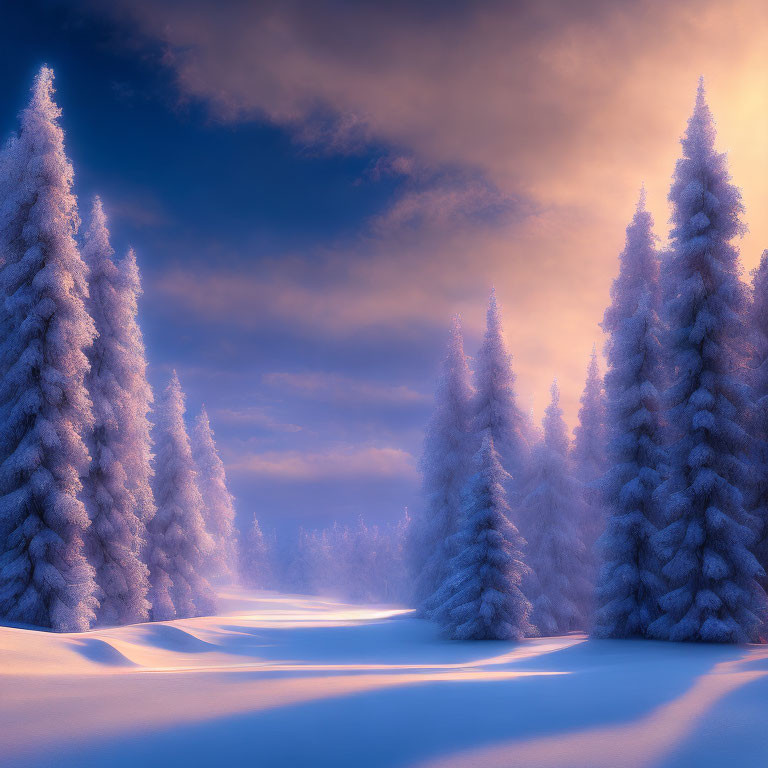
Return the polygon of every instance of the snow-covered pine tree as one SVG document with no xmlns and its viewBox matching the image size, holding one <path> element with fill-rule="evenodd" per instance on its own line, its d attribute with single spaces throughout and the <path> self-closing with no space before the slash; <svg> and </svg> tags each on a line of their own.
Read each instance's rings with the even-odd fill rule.
<svg viewBox="0 0 768 768">
<path fill-rule="evenodd" d="M 604 528 L 606 513 L 599 485 L 607 467 L 606 456 L 606 425 L 605 396 L 602 379 L 600 375 L 596 349 L 593 347 L 587 370 L 585 386 L 581 398 L 577 425 L 574 430 L 574 439 L 572 449 L 572 457 L 575 475 L 583 485 L 582 532 L 587 557 L 594 565 L 597 560 L 595 545 Z"/>
<path fill-rule="evenodd" d="M 749 506 L 754 519 L 756 542 L 753 550 L 765 574 L 759 579 L 764 589 L 768 589 L 768 249 L 762 255 L 758 268 L 752 272 L 752 291 L 749 316 L 749 335 L 751 351 L 751 359 L 748 367 L 752 401 L 750 430 L 753 437 L 750 467 L 749 492 Z M 768 616 L 764 616 L 763 623 L 768 622 Z"/>
<path fill-rule="evenodd" d="M 489 299 L 486 332 L 475 362 L 474 430 L 478 435 L 489 429 L 504 470 L 512 477 L 507 491 L 515 491 L 515 480 L 519 478 L 527 455 L 529 427 L 526 414 L 518 407 L 514 388 L 515 376 L 512 370 L 512 359 L 506 348 L 503 336 L 500 311 L 494 288 Z"/>
<path fill-rule="evenodd" d="M 663 586 L 655 538 L 659 522 L 657 491 L 663 479 L 665 457 L 661 397 L 664 387 L 664 370 L 661 345 L 662 329 L 658 314 L 659 298 L 659 261 L 655 249 L 652 217 L 645 207 L 645 194 L 643 190 L 634 216 L 626 231 L 626 245 L 620 256 L 619 274 L 612 286 L 612 303 L 605 313 L 603 327 L 607 334 L 606 353 L 608 368 L 605 378 L 608 412 L 608 469 L 604 485 L 604 497 L 608 512 L 606 529 L 598 544 L 602 559 L 597 592 L 597 607 L 592 633 L 600 637 L 626 638 L 645 635 L 649 626 L 658 616 L 658 601 Z"/>
<path fill-rule="evenodd" d="M 524 592 L 532 605 L 531 621 L 540 635 L 549 636 L 586 628 L 586 618 L 583 611 L 590 590 L 589 567 L 581 534 L 578 502 L 581 486 L 574 477 L 568 455 L 568 437 L 559 402 L 559 389 L 555 381 L 551 389 L 551 403 L 546 409 L 543 421 L 543 439 L 533 450 L 529 464 L 521 510 L 522 534 L 527 542 L 526 561 L 531 571 L 524 581 Z"/>
<path fill-rule="evenodd" d="M 88 453 L 82 437 L 92 424 L 91 404 L 84 383 L 88 363 L 85 352 L 95 337 L 94 325 L 83 304 L 88 292 L 87 270 L 74 239 L 79 220 L 72 190 L 73 170 L 65 154 L 63 132 L 58 123 L 60 110 L 53 100 L 53 71 L 43 66 L 36 78 L 29 106 L 21 113 L 21 132 L 10 148 L 12 173 L 6 174 L 0 209 L 1 288 L 5 301 L 7 332 L 2 352 L 4 373 L 0 388 L 0 404 L 4 420 L 0 443 L 0 515 L 5 530 L 0 545 L 0 614 L 8 620 L 66 631 L 86 630 L 94 619 L 96 606 L 94 572 L 84 556 L 83 537 L 89 524 L 88 514 L 78 495 L 81 489 L 80 477 L 88 472 Z"/>
<path fill-rule="evenodd" d="M 268 546 L 255 513 L 240 549 L 240 577 L 243 583 L 249 586 L 263 589 L 271 587 L 273 583 L 273 577 Z"/>
<path fill-rule="evenodd" d="M 121 314 L 119 325 L 124 347 L 124 367 L 122 372 L 124 385 L 128 398 L 122 406 L 122 438 L 115 446 L 127 475 L 128 486 L 135 500 L 137 516 L 145 528 L 154 516 L 156 508 L 152 488 L 153 468 L 151 427 L 149 416 L 153 401 L 153 394 L 147 378 L 147 362 L 142 332 L 138 320 L 138 300 L 142 292 L 140 274 L 134 250 L 130 248 L 127 254 L 119 263 L 121 300 L 120 306 Z"/>
<path fill-rule="evenodd" d="M 85 537 L 85 551 L 91 565 L 95 568 L 99 607 L 96 620 L 101 624 L 128 624 L 145 620 L 148 616 L 148 569 L 138 557 L 144 529 L 135 513 L 135 501 L 127 486 L 127 476 L 120 460 L 120 448 L 124 427 L 124 410 L 132 395 L 124 387 L 131 379 L 124 374 L 132 362 L 131 350 L 126 348 L 122 324 L 125 313 L 118 269 L 115 264 L 101 201 L 97 196 L 93 204 L 92 215 L 82 251 L 83 258 L 89 269 L 89 297 L 86 304 L 98 334 L 88 352 L 90 368 L 86 378 L 86 385 L 93 404 L 94 423 L 87 433 L 86 443 L 91 457 L 90 469 L 83 479 L 83 496 L 91 521 Z"/>
<path fill-rule="evenodd" d="M 521 590 L 521 582 L 529 571 L 523 560 L 523 540 L 516 528 L 510 521 L 505 486 L 509 476 L 501 464 L 490 429 L 485 429 L 481 447 L 474 461 L 476 472 L 469 480 L 464 490 L 462 517 L 458 532 L 454 538 L 455 555 L 450 562 L 447 580 L 435 596 L 433 615 L 451 638 L 461 640 L 519 640 L 533 633 L 529 621 L 531 606 Z"/>
<path fill-rule="evenodd" d="M 472 391 L 469 369 L 464 351 L 460 321 L 457 315 L 454 319 L 442 373 L 436 392 L 434 410 L 426 432 L 421 466 L 426 504 L 420 515 L 413 520 L 409 545 L 409 558 L 414 579 L 414 601 L 426 616 L 429 612 L 428 600 L 444 582 L 452 554 L 448 540 L 456 532 L 461 506 L 461 491 L 469 475 L 474 441 L 472 430 Z"/>
<path fill-rule="evenodd" d="M 739 275 L 738 254 L 731 241 L 743 228 L 740 218 L 743 208 L 739 190 L 731 183 L 725 157 L 714 150 L 715 128 L 701 81 L 694 111 L 682 141 L 683 157 L 678 161 L 669 197 L 672 204 L 671 261 L 663 273 L 666 281 L 664 316 L 669 327 L 673 381 L 668 391 L 668 418 L 675 441 L 669 451 L 670 478 L 664 485 L 664 526 L 658 536 L 666 586 L 660 601 L 662 615 L 648 628 L 652 637 L 680 641 L 745 642 L 755 635 L 762 590 L 757 582 L 762 570 L 751 551 L 754 521 L 746 511 L 743 494 L 747 471 L 744 458 L 750 448 L 745 426 L 748 401 L 745 384 L 738 377 L 745 329 L 741 314 L 745 307 L 745 290 Z"/>
<path fill-rule="evenodd" d="M 208 560 L 208 569 L 211 579 L 219 581 L 234 580 L 237 563 L 237 549 L 234 500 L 228 489 L 224 466 L 217 449 L 206 409 L 203 406 L 195 422 L 192 439 L 192 452 L 197 470 L 198 482 L 204 505 L 204 518 L 207 531 L 213 542 L 213 548 Z"/>
<path fill-rule="evenodd" d="M 158 510 L 148 525 L 147 559 L 150 570 L 150 598 L 153 620 L 165 620 L 211 614 L 215 608 L 214 594 L 204 574 L 205 562 L 213 544 L 204 527 L 202 498 L 199 490 L 189 440 L 184 421 L 184 397 L 178 377 L 175 371 L 158 405 L 155 443 L 157 452 L 154 492 Z"/>
</svg>

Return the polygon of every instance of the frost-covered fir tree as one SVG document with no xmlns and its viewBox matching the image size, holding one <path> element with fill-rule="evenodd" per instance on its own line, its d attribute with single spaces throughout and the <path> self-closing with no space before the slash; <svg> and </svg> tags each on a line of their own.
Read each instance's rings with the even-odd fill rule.
<svg viewBox="0 0 768 768">
<path fill-rule="evenodd" d="M 574 430 L 572 456 L 575 474 L 583 486 L 582 533 L 587 556 L 592 562 L 596 562 L 595 545 L 604 528 L 606 513 L 599 484 L 607 466 L 606 459 L 606 428 L 605 395 L 599 369 L 596 349 L 593 347 L 587 370 L 586 382 L 581 398 L 577 425 Z"/>
<path fill-rule="evenodd" d="M 138 557 L 144 529 L 135 513 L 135 501 L 128 488 L 126 472 L 120 460 L 125 405 L 130 402 L 131 394 L 125 387 L 132 379 L 124 373 L 131 365 L 132 351 L 126 346 L 122 324 L 126 314 L 118 269 L 114 262 L 106 222 L 100 199 L 96 197 L 82 252 L 83 258 L 89 269 L 89 296 L 86 305 L 94 321 L 98 335 L 88 351 L 90 368 L 85 380 L 92 401 L 94 421 L 87 434 L 87 445 L 91 458 L 89 470 L 83 481 L 83 496 L 91 521 L 85 537 L 85 549 L 89 562 L 96 569 L 97 597 L 100 603 L 96 618 L 100 624 L 127 624 L 145 620 L 148 615 L 148 569 Z"/>
<path fill-rule="evenodd" d="M 184 421 L 184 396 L 175 371 L 158 405 L 156 431 L 156 469 L 154 481 L 154 495 L 158 509 L 148 526 L 147 560 L 150 570 L 150 598 L 153 620 L 165 620 L 211 614 L 215 607 L 214 594 L 204 574 L 205 565 L 212 543 L 205 529 L 203 517 L 203 501 L 199 490 L 189 440 Z"/>
<path fill-rule="evenodd" d="M 514 479 L 519 478 L 528 450 L 528 424 L 526 414 L 518 407 L 514 388 L 515 376 L 512 370 L 511 355 L 507 352 L 503 336 L 500 312 L 494 290 L 491 295 L 487 312 L 487 329 L 475 363 L 475 415 L 474 428 L 478 435 L 489 429 L 503 467 Z"/>
<path fill-rule="evenodd" d="M 434 410 L 426 432 L 422 464 L 423 486 L 427 502 L 420 516 L 414 519 L 409 544 L 409 557 L 414 578 L 414 601 L 425 614 L 429 614 L 428 600 L 444 582 L 452 554 L 448 540 L 456 531 L 460 512 L 462 488 L 470 473 L 474 439 L 472 432 L 472 391 L 469 369 L 464 351 L 460 320 L 455 316 L 441 376 L 436 393 Z"/>
<path fill-rule="evenodd" d="M 265 589 L 272 586 L 273 578 L 269 552 L 266 540 L 259 524 L 257 517 L 255 513 L 240 549 L 240 577 L 243 583 L 249 586 Z"/>
<path fill-rule="evenodd" d="M 663 479 L 665 457 L 661 397 L 664 387 L 664 370 L 661 347 L 662 329 L 658 314 L 659 298 L 658 276 L 659 262 L 655 249 L 652 217 L 645 207 L 644 189 L 634 216 L 626 231 L 626 245 L 620 256 L 619 274 L 612 287 L 612 303 L 605 313 L 603 327 L 607 334 L 606 353 L 608 368 L 605 378 L 608 412 L 608 470 L 603 488 L 608 515 L 606 529 L 599 543 L 602 560 L 597 592 L 597 608 L 592 631 L 596 636 L 622 638 L 646 635 L 648 627 L 658 616 L 658 601 L 663 586 L 655 536 L 659 522 L 657 491 Z"/>
<path fill-rule="evenodd" d="M 237 563 L 237 550 L 234 500 L 227 487 L 225 470 L 214 440 L 214 436 L 205 407 L 203 406 L 195 422 L 192 439 L 192 452 L 197 470 L 198 484 L 202 495 L 206 529 L 213 542 L 213 546 L 207 566 L 211 579 L 220 580 L 234 580 Z"/>
<path fill-rule="evenodd" d="M 149 417 L 153 401 L 153 394 L 147 378 L 147 362 L 142 332 L 138 320 L 138 300 L 142 292 L 140 274 L 134 251 L 130 249 L 127 254 L 119 263 L 121 300 L 120 305 L 121 315 L 119 325 L 124 347 L 122 378 L 128 398 L 121 406 L 122 439 L 116 445 L 122 465 L 126 471 L 128 486 L 134 498 L 138 518 L 145 528 L 155 513 L 155 503 L 151 484 L 153 475 L 152 464 L 153 459 L 151 429 Z"/>
<path fill-rule="evenodd" d="M 760 601 L 760 566 L 751 552 L 753 520 L 745 509 L 746 455 L 749 447 L 745 424 L 747 405 L 746 389 L 738 374 L 745 329 L 741 315 L 745 308 L 745 290 L 739 278 L 738 254 L 731 241 L 742 229 L 740 192 L 730 181 L 725 156 L 714 151 L 715 126 L 700 82 L 695 108 L 682 141 L 683 157 L 678 161 L 669 197 L 672 204 L 671 261 L 665 269 L 665 318 L 668 324 L 673 378 L 668 394 L 668 419 L 675 441 L 669 450 L 670 478 L 664 486 L 664 526 L 658 535 L 666 585 L 660 604 L 663 614 L 648 628 L 652 637 L 680 641 L 745 642 L 754 637 Z"/>
<path fill-rule="evenodd" d="M 764 572 L 768 574 L 768 249 L 762 255 L 759 267 L 753 271 L 752 293 L 749 316 L 749 335 L 751 350 L 751 359 L 748 368 L 752 402 L 750 431 L 753 437 L 750 466 L 749 489 L 749 507 L 754 519 L 756 542 L 753 550 Z M 768 575 L 764 575 L 759 579 L 764 589 L 768 588 Z M 768 622 L 768 617 L 764 617 L 763 622 Z"/>
<path fill-rule="evenodd" d="M 505 486 L 509 476 L 502 466 L 490 430 L 483 432 L 482 445 L 475 459 L 475 472 L 464 489 L 462 516 L 458 532 L 454 538 L 455 555 L 451 560 L 447 580 L 434 597 L 434 616 L 451 638 L 461 640 L 519 640 L 533 632 L 529 621 L 531 606 L 521 590 L 521 582 L 529 570 L 523 561 L 523 539 L 510 521 Z"/>
<path fill-rule="evenodd" d="M 559 402 L 559 390 L 556 381 L 551 388 L 551 403 L 546 409 L 543 421 L 543 439 L 532 451 L 526 481 L 526 492 L 521 505 L 522 533 L 527 542 L 526 561 L 531 571 L 524 581 L 524 591 L 533 608 L 531 621 L 540 635 L 549 636 L 586 628 L 584 609 L 590 588 L 589 569 L 580 528 L 580 483 L 574 478 L 568 455 L 568 437 Z"/>
<path fill-rule="evenodd" d="M 65 155 L 62 129 L 57 122 L 61 112 L 53 100 L 53 72 L 44 66 L 36 78 L 29 106 L 21 113 L 21 133 L 12 144 L 0 211 L 1 289 L 5 302 L 7 333 L 2 349 L 3 371 L 0 393 L 3 426 L 0 442 L 0 513 L 4 528 L 0 548 L 0 614 L 8 620 L 66 631 L 87 630 L 96 615 L 94 572 L 85 559 L 82 541 L 90 520 L 80 498 L 81 478 L 88 470 L 88 453 L 82 437 L 92 423 L 91 404 L 83 381 L 89 365 L 85 353 L 95 337 L 94 325 L 83 304 L 87 293 L 87 270 L 74 240 L 79 218 L 72 189 L 72 168 Z"/>
</svg>

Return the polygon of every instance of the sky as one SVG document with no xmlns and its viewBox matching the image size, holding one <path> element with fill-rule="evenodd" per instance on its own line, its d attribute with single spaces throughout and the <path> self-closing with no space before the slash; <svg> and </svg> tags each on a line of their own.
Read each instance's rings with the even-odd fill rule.
<svg viewBox="0 0 768 768">
<path fill-rule="evenodd" d="M 256 512 L 267 529 L 288 530 L 356 519 L 390 520 L 419 505 L 418 455 L 452 315 L 460 312 L 470 356 L 479 346 L 490 289 L 498 291 L 521 404 L 540 418 L 553 377 L 558 377 L 566 419 L 573 427 L 590 351 L 604 344 L 600 327 L 625 232 L 644 182 L 661 246 L 668 231 L 667 192 L 699 76 L 704 77 L 722 151 L 743 194 L 749 231 L 739 243 L 746 277 L 768 245 L 768 6 L 761 0 L 638 0 L 422 2 L 130 0 L 6 3 L 0 27 L 0 133 L 10 135 L 40 64 L 52 65 L 83 218 L 95 193 L 102 196 L 117 252 L 134 245 L 146 285 L 140 311 L 155 389 L 162 387 L 175 367 L 187 393 L 190 416 L 206 403 L 243 523 Z"/>
</svg>

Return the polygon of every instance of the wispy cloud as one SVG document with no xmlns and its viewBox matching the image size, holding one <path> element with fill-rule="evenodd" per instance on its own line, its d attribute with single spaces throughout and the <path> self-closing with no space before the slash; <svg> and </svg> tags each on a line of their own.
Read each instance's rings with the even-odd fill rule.
<svg viewBox="0 0 768 768">
<path fill-rule="evenodd" d="M 240 456 L 227 466 L 228 473 L 240 473 L 277 479 L 308 481 L 349 478 L 389 478 L 414 479 L 418 476 L 413 457 L 402 449 L 389 447 L 353 446 L 331 447 L 321 452 L 277 451 L 245 454 Z"/>
<path fill-rule="evenodd" d="M 465 222 L 474 218 L 491 218 L 511 214 L 514 203 L 490 185 L 481 181 L 460 178 L 452 181 L 441 181 L 409 188 L 385 211 L 373 219 L 372 226 L 377 233 L 385 233 L 405 227 L 431 228 L 448 227 L 454 229 L 459 222 Z"/>
<path fill-rule="evenodd" d="M 263 406 L 247 406 L 239 408 L 217 408 L 214 413 L 216 420 L 231 425 L 239 425 L 256 426 L 271 432 L 289 433 L 300 432 L 303 428 L 298 425 L 281 421 L 272 414 L 269 409 Z"/>
<path fill-rule="evenodd" d="M 281 391 L 287 391 L 309 399 L 358 404 L 421 404 L 430 401 L 431 397 L 404 385 L 389 385 L 372 381 L 361 380 L 338 374 L 323 372 L 292 373 L 286 372 L 271 372 L 263 376 L 264 384 Z"/>
<path fill-rule="evenodd" d="M 768 95 L 763 80 L 767 65 L 768 14 L 761 0 L 737 0 L 727 6 L 715 0 L 613 2 L 602 0 L 513 3 L 498 2 L 433 5 L 428 14 L 412 3 L 273 2 L 238 4 L 238 13 L 222 13 L 219 4 L 198 0 L 157 3 L 150 0 L 122 0 L 123 11 L 144 34 L 163 45 L 181 97 L 204 104 L 214 120 L 236 122 L 259 120 L 283 126 L 297 138 L 334 152 L 356 152 L 363 144 L 382 154 L 370 177 L 402 176 L 396 199 L 372 221 L 363 222 L 355 242 L 325 243 L 298 258 L 287 257 L 244 274 L 219 270 L 194 274 L 181 268 L 159 277 L 156 297 L 210 318 L 224 318 L 250 328 L 281 321 L 309 336 L 350 338 L 381 327 L 400 334 L 427 324 L 445 324 L 452 313 L 461 311 L 471 331 L 482 324 L 482 298 L 494 282 L 505 305 L 506 328 L 524 397 L 545 392 L 554 373 L 561 375 L 565 410 L 572 421 L 590 348 L 601 337 L 598 327 L 640 182 L 645 180 L 659 235 L 664 239 L 668 214 L 666 193 L 699 74 L 705 74 L 722 148 L 729 149 L 733 176 L 743 188 L 751 232 L 742 245 L 746 268 L 753 266 L 768 239 L 768 177 L 763 171 L 768 155 L 759 130 L 768 120 Z"/>
</svg>

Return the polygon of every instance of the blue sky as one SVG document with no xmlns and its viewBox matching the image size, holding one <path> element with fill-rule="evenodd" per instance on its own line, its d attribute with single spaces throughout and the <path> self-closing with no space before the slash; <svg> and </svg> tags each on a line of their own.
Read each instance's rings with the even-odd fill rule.
<svg viewBox="0 0 768 768">
<path fill-rule="evenodd" d="M 540 416 L 552 377 L 559 377 L 567 419 L 573 425 L 590 349 L 603 343 L 599 326 L 624 233 L 643 180 L 662 242 L 666 233 L 668 183 L 699 74 L 705 74 L 722 144 L 744 193 L 751 233 L 741 246 L 746 268 L 755 263 L 768 238 L 765 222 L 751 215 L 768 201 L 764 128 L 768 113 L 765 83 L 767 13 L 758 1 L 740 0 L 728 14 L 729 37 L 722 39 L 723 9 L 713 0 L 614 2 L 352 3 L 341 0 L 212 3 L 204 1 L 36 2 L 5 4 L 0 31 L 0 130 L 12 132 L 36 71 L 43 62 L 55 68 L 57 93 L 83 214 L 92 195 L 102 195 L 117 252 L 134 245 L 145 280 L 142 318 L 155 388 L 177 367 L 192 414 L 206 402 L 243 520 L 255 510 L 269 529 L 319 525 L 364 514 L 374 520 L 386 520 L 419 503 L 417 459 L 451 314 L 461 312 L 470 355 L 479 344 L 488 292 L 497 286 L 522 404 Z"/>
<path fill-rule="evenodd" d="M 386 338 L 324 342 L 269 321 L 241 327 L 223 318 L 211 321 L 156 295 L 152 285 L 170 270 L 180 270 L 196 281 L 219 267 L 251 271 L 263 259 L 273 260 L 354 235 L 361 221 L 378 213 L 396 193 L 398 178 L 372 178 L 380 152 L 375 149 L 335 155 L 298 144 L 288 131 L 261 123 L 221 124 L 198 105 L 180 103 L 170 72 L 161 66 L 162 48 L 147 41 L 122 40 L 123 27 L 54 3 L 13 5 L 4 10 L 0 75 L 3 136 L 15 129 L 16 115 L 26 101 L 34 74 L 43 61 L 55 69 L 57 94 L 83 217 L 91 195 L 101 194 L 110 222 L 113 245 L 119 253 L 133 244 L 143 272 L 146 294 L 141 311 L 154 386 L 162 386 L 172 366 L 178 368 L 192 414 L 205 401 L 228 465 L 254 451 L 279 460 L 307 454 L 319 467 L 230 471 L 230 481 L 243 517 L 251 510 L 263 510 L 264 523 L 282 528 L 283 519 L 311 525 L 370 511 L 375 518 L 395 517 L 414 497 L 414 471 L 402 472 L 404 460 L 396 455 L 393 472 L 369 476 L 361 465 L 347 473 L 330 465 L 326 481 L 319 454 L 328 453 L 337 465 L 349 454 L 407 444 L 412 452 L 418 447 L 418 427 L 428 415 L 428 399 L 415 393 L 398 402 L 397 387 L 426 387 L 439 351 L 423 359 L 420 343 L 394 352 L 398 343 Z M 277 374 L 321 373 L 311 392 L 302 381 L 281 381 Z"/>
</svg>

